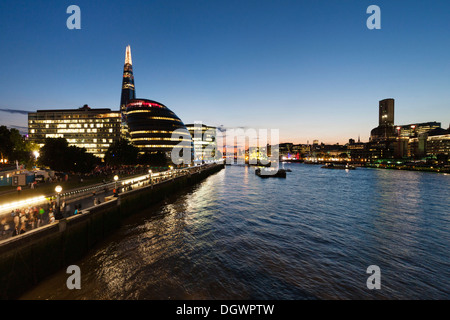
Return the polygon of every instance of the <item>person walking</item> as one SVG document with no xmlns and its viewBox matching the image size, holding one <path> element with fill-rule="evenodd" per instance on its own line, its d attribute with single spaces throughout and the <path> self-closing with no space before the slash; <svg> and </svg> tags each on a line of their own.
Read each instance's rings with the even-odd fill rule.
<svg viewBox="0 0 450 320">
<path fill-rule="evenodd" d="M 9 226 L 7 222 L 6 217 L 4 217 L 1 221 L 1 232 L 2 238 L 6 236 L 7 231 L 9 230 Z"/>
<path fill-rule="evenodd" d="M 28 221 L 28 209 L 27 209 L 23 212 L 22 213 L 20 217 L 20 223 L 21 225 L 25 225 L 25 227 Z"/>
<path fill-rule="evenodd" d="M 37 223 L 37 227 L 41 227 L 39 226 L 43 225 L 43 216 L 45 211 L 42 206 L 41 208 L 40 206 L 39 213 Z"/>
<path fill-rule="evenodd" d="M 30 209 L 29 218 L 29 223 L 30 229 L 34 229 L 35 228 L 36 218 L 35 211 L 32 207 L 32 209 Z"/>
<path fill-rule="evenodd" d="M 15 217 L 14 215 L 13 220 L 15 228 L 19 228 L 18 227 L 20 223 L 20 218 L 18 214 L 15 214 Z"/>
<path fill-rule="evenodd" d="M 13 231 L 11 236 L 13 237 L 19 235 L 20 233 L 20 229 L 18 225 L 15 225 L 15 227 Z"/>
<path fill-rule="evenodd" d="M 19 234 L 22 234 L 26 232 L 26 227 L 25 223 L 22 223 L 21 227 L 19 231 Z"/>
<path fill-rule="evenodd" d="M 62 216 L 63 219 L 65 217 L 66 205 L 65 201 L 63 201 L 63 202 L 60 206 L 59 210 L 60 216 Z"/>
<path fill-rule="evenodd" d="M 65 207 L 65 215 L 66 217 L 70 216 L 71 211 L 70 210 L 70 204 L 67 204 Z"/>
<path fill-rule="evenodd" d="M 48 224 L 50 221 L 50 215 L 52 215 L 54 211 L 53 212 L 53 208 L 50 208 L 49 211 L 44 213 L 44 218 L 45 224 Z"/>
</svg>

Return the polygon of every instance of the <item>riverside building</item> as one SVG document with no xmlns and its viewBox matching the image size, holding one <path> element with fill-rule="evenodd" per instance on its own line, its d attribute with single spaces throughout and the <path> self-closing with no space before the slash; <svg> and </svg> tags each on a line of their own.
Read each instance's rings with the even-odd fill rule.
<svg viewBox="0 0 450 320">
<path fill-rule="evenodd" d="M 188 148 L 192 158 L 193 148 L 191 135 L 184 124 L 178 116 L 167 107 L 161 103 L 152 100 L 144 99 L 134 99 L 129 101 L 126 110 L 128 129 L 131 143 L 139 149 L 141 154 L 147 153 L 151 154 L 160 152 L 165 154 L 170 159 L 172 150 L 179 151 L 179 148 Z M 177 130 L 177 134 L 173 133 Z"/>
<path fill-rule="evenodd" d="M 126 48 L 124 68 L 123 69 L 123 75 L 122 86 L 120 107 L 121 117 L 121 134 L 122 138 L 129 139 L 128 126 L 126 114 L 127 105 L 129 101 L 136 98 L 133 70 L 132 64 L 131 49 L 130 44 Z"/>
<path fill-rule="evenodd" d="M 121 128 L 121 119 L 120 112 L 115 112 L 110 109 L 91 109 L 87 104 L 81 108 L 77 109 L 41 110 L 28 114 L 28 139 L 42 147 L 46 138 L 64 138 L 68 141 L 69 145 L 85 148 L 88 152 L 100 158 L 104 157 L 105 153 L 111 144 L 119 140 Z"/>
<path fill-rule="evenodd" d="M 193 124 L 187 124 L 186 127 L 191 135 L 193 141 L 194 151 L 194 161 L 201 162 L 208 160 L 213 160 L 216 156 L 215 152 L 217 149 L 217 143 L 216 139 L 217 135 L 216 132 L 217 128 L 215 127 L 205 125 L 201 123 L 195 123 Z"/>
<path fill-rule="evenodd" d="M 416 160 L 430 158 L 448 157 L 450 148 L 449 130 L 442 129 L 440 122 L 433 121 L 433 122 L 416 123 L 405 125 L 394 125 L 394 99 L 384 99 L 379 102 L 379 126 L 373 129 L 371 132 L 370 140 L 363 149 L 363 153 L 371 161 L 376 161 L 384 159 L 411 159 Z"/>
<path fill-rule="evenodd" d="M 129 140 L 131 144 L 138 148 L 141 154 L 150 154 L 163 153 L 169 160 L 173 151 L 182 153 L 179 148 L 185 150 L 189 149 L 191 160 L 193 157 L 193 150 L 192 139 L 184 124 L 176 114 L 163 104 L 153 100 L 136 98 L 130 45 L 126 49 L 120 108 L 121 120 L 121 137 Z M 173 134 L 175 130 L 178 134 Z"/>
<path fill-rule="evenodd" d="M 127 45 L 125 55 L 125 62 L 123 70 L 120 108 L 116 112 L 109 109 L 91 109 L 86 105 L 79 109 L 41 110 L 28 114 L 28 138 L 42 147 L 46 138 L 65 138 L 70 145 L 81 147 L 98 157 L 103 158 L 110 145 L 123 138 L 128 140 L 139 149 L 141 154 L 149 154 L 161 152 L 170 158 L 172 150 L 180 150 L 177 148 L 189 149 L 191 159 L 193 159 L 193 147 L 191 135 L 184 124 L 177 115 L 161 103 L 146 99 L 136 99 L 131 53 L 131 47 Z M 176 130 L 178 135 L 173 135 Z"/>
</svg>

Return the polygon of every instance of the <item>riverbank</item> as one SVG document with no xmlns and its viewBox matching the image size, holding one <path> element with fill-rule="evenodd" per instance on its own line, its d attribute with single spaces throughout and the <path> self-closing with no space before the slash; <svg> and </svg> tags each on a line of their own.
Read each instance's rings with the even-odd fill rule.
<svg viewBox="0 0 450 320">
<path fill-rule="evenodd" d="M 99 205 L 84 210 L 82 214 L 66 218 L 44 227 L 4 241 L 0 243 L 0 299 L 15 299 L 42 280 L 57 271 L 67 267 L 80 259 L 94 246 L 119 227 L 123 219 L 142 209 L 159 202 L 188 186 L 196 184 L 224 168 L 223 164 L 212 164 L 199 167 L 195 167 L 179 172 L 175 171 L 171 178 L 155 184 L 151 184 L 134 190 L 128 190 Z"/>
<path fill-rule="evenodd" d="M 118 169 L 108 174 L 103 174 L 88 176 L 70 175 L 67 180 L 63 179 L 56 179 L 52 181 L 38 183 L 35 187 L 31 188 L 30 186 L 22 186 L 20 193 L 17 191 L 17 187 L 13 186 L 4 186 L 0 187 L 0 206 L 3 204 L 21 200 L 32 197 L 45 195 L 47 197 L 51 197 L 56 194 L 55 189 L 57 185 L 61 186 L 64 193 L 87 187 L 91 187 L 95 185 L 99 185 L 113 182 L 113 177 L 117 174 L 121 179 L 125 178 L 129 178 L 147 173 L 150 168 L 155 172 L 159 172 L 158 168 L 151 168 L 143 167 L 141 168 L 129 168 L 128 170 Z"/>
<path fill-rule="evenodd" d="M 429 166 L 422 166 L 400 165 L 390 165 L 368 164 L 370 165 L 366 165 L 363 167 L 370 168 L 383 169 L 394 170 L 413 171 L 426 172 L 441 173 L 446 174 L 450 174 L 450 168 L 443 167 Z"/>
<path fill-rule="evenodd" d="M 348 164 L 357 167 L 371 168 L 378 169 L 400 170 L 407 171 L 413 171 L 428 172 L 439 173 L 450 174 L 450 167 L 439 165 L 433 165 L 411 164 L 399 164 L 395 163 L 387 164 L 384 163 L 380 164 L 376 164 L 353 162 L 350 161 L 348 162 L 310 161 L 305 161 L 304 164 L 315 165 L 323 165 L 331 163 L 340 164 Z"/>
</svg>

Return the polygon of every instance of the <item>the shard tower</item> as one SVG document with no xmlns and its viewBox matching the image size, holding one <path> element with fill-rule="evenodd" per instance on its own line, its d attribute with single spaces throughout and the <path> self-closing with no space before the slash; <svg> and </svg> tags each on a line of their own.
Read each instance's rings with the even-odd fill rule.
<svg viewBox="0 0 450 320">
<path fill-rule="evenodd" d="M 128 133 L 126 115 L 126 108 L 128 101 L 136 98 L 134 80 L 131 53 L 131 49 L 129 45 L 126 48 L 125 63 L 124 67 L 122 88 L 120 108 L 122 119 L 122 135 L 124 138 L 128 138 Z"/>
</svg>

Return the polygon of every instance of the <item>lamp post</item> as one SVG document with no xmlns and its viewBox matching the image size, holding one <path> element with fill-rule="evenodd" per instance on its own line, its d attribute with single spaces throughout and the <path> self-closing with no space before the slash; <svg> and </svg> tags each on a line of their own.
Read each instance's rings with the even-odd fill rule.
<svg viewBox="0 0 450 320">
<path fill-rule="evenodd" d="M 55 215 L 55 219 L 59 220 L 63 218 L 60 211 L 60 194 L 62 190 L 62 187 L 58 185 L 59 186 L 56 186 L 55 190 L 57 193 L 57 202 L 56 211 L 57 211 Z"/>
<path fill-rule="evenodd" d="M 115 193 L 114 195 L 116 196 L 117 192 L 117 182 L 119 178 L 116 174 L 114 177 L 115 185 L 115 189 L 114 187 Z"/>
<path fill-rule="evenodd" d="M 152 170 L 150 170 L 148 171 L 150 180 L 150 184 L 153 185 L 152 176 Z"/>
</svg>

